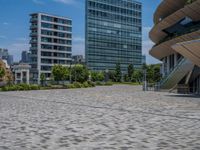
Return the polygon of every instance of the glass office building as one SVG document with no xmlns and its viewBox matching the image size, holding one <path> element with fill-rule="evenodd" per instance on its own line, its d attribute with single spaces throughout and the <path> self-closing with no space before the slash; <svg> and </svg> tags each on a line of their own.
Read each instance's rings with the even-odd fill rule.
<svg viewBox="0 0 200 150">
<path fill-rule="evenodd" d="M 132 64 L 136 67 L 140 67 L 142 60 L 142 26 L 142 7 L 141 3 L 133 0 L 86 0 L 86 48 L 85 46 L 86 63 L 89 69 L 97 71 L 114 70 L 116 65 L 116 64 L 120 64 L 123 72 L 127 72 L 127 65 Z"/>
</svg>

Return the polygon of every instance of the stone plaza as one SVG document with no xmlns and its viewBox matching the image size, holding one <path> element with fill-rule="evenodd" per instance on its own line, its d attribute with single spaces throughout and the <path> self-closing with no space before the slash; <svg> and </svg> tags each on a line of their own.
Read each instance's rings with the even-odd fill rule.
<svg viewBox="0 0 200 150">
<path fill-rule="evenodd" d="M 200 150 L 200 97 L 172 94 L 174 93 L 148 92 L 143 92 L 141 86 L 113 85 L 115 86 L 99 87 L 84 89 L 58 90 L 34 91 L 12 92 L 0 92 L 0 150 L 89 150 L 178 150 Z"/>
</svg>

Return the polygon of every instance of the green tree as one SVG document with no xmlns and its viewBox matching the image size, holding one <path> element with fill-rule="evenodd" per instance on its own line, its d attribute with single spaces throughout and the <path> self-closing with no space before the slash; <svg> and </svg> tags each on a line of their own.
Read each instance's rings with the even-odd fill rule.
<svg viewBox="0 0 200 150">
<path fill-rule="evenodd" d="M 116 81 L 115 76 L 115 71 L 109 71 L 108 74 L 109 81 L 110 80 L 114 82 Z"/>
<path fill-rule="evenodd" d="M 115 74 L 115 78 L 116 82 L 121 82 L 122 73 L 121 72 L 121 67 L 119 63 L 117 65 L 116 63 Z"/>
<path fill-rule="evenodd" d="M 6 73 L 4 68 L 0 68 L 0 77 L 1 81 L 2 79 L 5 75 Z"/>
<path fill-rule="evenodd" d="M 44 86 L 44 83 L 46 79 L 46 77 L 44 73 L 41 73 L 40 76 L 41 85 Z"/>
<path fill-rule="evenodd" d="M 69 70 L 68 68 L 61 65 L 56 65 L 54 66 L 53 66 L 52 70 L 52 74 L 55 81 L 60 81 L 69 80 L 69 73 L 70 75 Z"/>
<path fill-rule="evenodd" d="M 98 72 L 97 77 L 97 81 L 101 81 L 105 80 L 105 76 L 103 72 Z"/>
<path fill-rule="evenodd" d="M 79 65 L 75 65 L 74 68 L 73 66 L 71 71 L 72 79 L 73 81 L 82 83 L 88 80 L 89 76 L 89 72 L 87 68 L 85 66 L 78 64 Z"/>
<path fill-rule="evenodd" d="M 128 80 L 130 81 L 132 77 L 132 75 L 134 72 L 134 68 L 132 64 L 129 64 L 128 69 Z"/>
<path fill-rule="evenodd" d="M 132 82 L 136 82 L 141 83 L 142 81 L 142 79 L 143 75 L 142 70 L 135 70 L 132 75 Z"/>
<path fill-rule="evenodd" d="M 97 72 L 93 72 L 95 71 L 91 72 L 91 80 L 94 81 L 92 82 L 97 81 Z"/>
<path fill-rule="evenodd" d="M 105 76 L 103 72 L 91 72 L 91 77 L 92 81 L 103 81 L 105 78 Z"/>
</svg>

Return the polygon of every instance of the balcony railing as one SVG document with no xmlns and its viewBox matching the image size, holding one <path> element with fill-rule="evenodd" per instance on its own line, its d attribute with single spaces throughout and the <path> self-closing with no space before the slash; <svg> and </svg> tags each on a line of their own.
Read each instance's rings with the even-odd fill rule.
<svg viewBox="0 0 200 150">
<path fill-rule="evenodd" d="M 177 64 L 173 67 L 171 68 L 169 72 L 165 75 L 164 79 L 160 82 L 160 85 L 163 85 L 166 81 L 167 83 L 168 78 L 169 80 L 173 74 L 173 73 L 177 71 L 178 68 L 179 70 L 179 68 L 187 59 L 183 57 L 181 57 L 177 62 Z"/>
<path fill-rule="evenodd" d="M 198 23 L 193 25 L 186 28 L 183 32 L 176 33 L 175 32 L 173 36 L 168 36 L 158 42 L 154 47 L 155 47 L 161 44 L 162 43 L 167 42 L 165 41 L 169 41 L 176 38 L 180 36 L 182 36 L 186 34 L 194 32 L 200 30 L 200 22 L 198 22 Z"/>
</svg>

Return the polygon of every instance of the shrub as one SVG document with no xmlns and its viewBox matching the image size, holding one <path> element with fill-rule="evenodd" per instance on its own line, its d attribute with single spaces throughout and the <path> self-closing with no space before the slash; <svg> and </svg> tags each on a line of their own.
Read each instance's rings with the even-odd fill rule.
<svg viewBox="0 0 200 150">
<path fill-rule="evenodd" d="M 82 84 L 78 82 L 74 82 L 73 84 L 75 87 L 76 88 L 82 88 L 84 86 Z"/>
<path fill-rule="evenodd" d="M 68 89 L 72 89 L 75 88 L 74 84 L 68 84 L 64 86 Z"/>
<path fill-rule="evenodd" d="M 104 84 L 102 83 L 99 81 L 98 80 L 95 84 L 98 86 L 102 86 Z"/>
<path fill-rule="evenodd" d="M 84 88 L 88 88 L 89 86 L 88 82 L 84 82 L 83 85 Z"/>
<path fill-rule="evenodd" d="M 114 84 L 111 82 L 107 82 L 103 85 L 108 86 L 112 86 Z"/>
<path fill-rule="evenodd" d="M 88 81 L 88 85 L 91 87 L 95 87 L 95 83 L 91 81 Z"/>
<path fill-rule="evenodd" d="M 40 86 L 36 85 L 32 85 L 30 86 L 31 90 L 40 90 Z"/>
<path fill-rule="evenodd" d="M 17 84 L 19 85 L 13 85 L 5 86 L 0 89 L 3 91 L 22 91 L 35 90 L 39 90 L 40 88 L 40 86 L 36 85 L 21 84 Z"/>
</svg>

